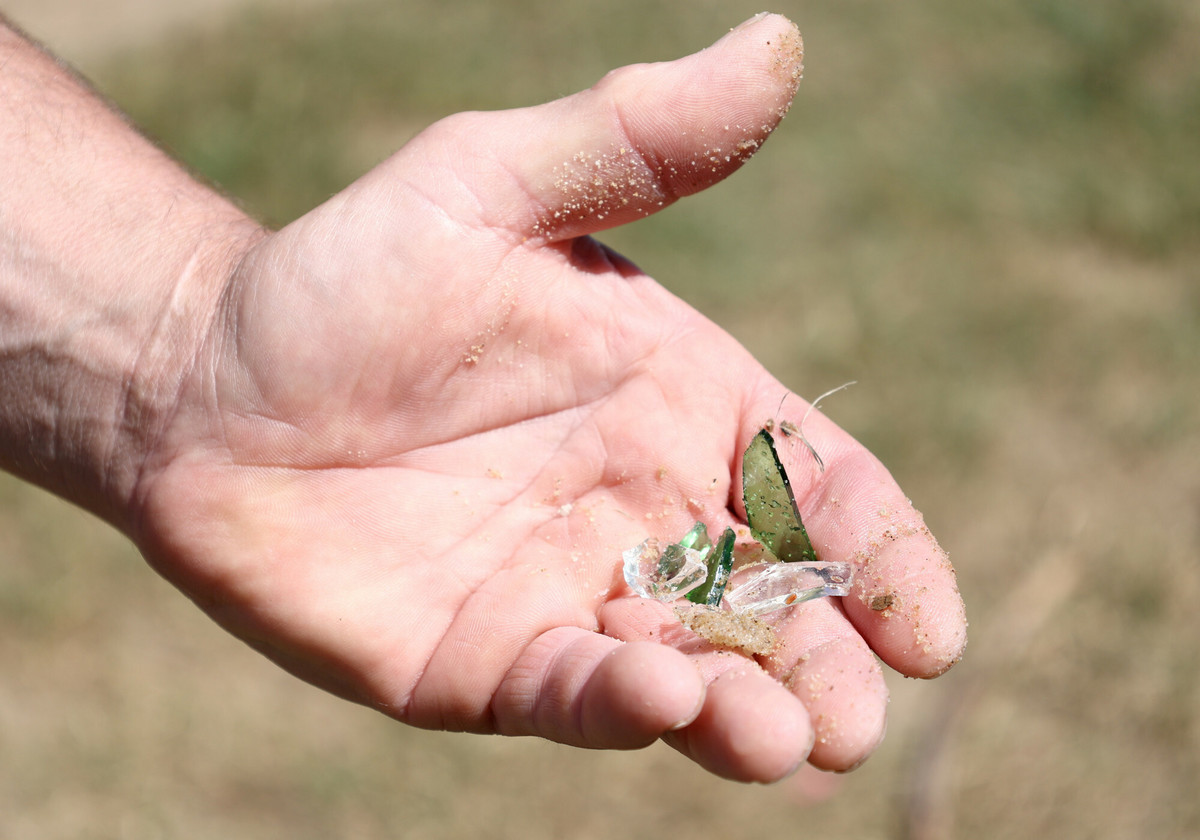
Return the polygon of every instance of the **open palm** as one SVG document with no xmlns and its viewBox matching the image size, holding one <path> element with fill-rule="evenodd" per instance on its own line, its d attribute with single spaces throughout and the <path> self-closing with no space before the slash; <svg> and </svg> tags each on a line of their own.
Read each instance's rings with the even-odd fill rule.
<svg viewBox="0 0 1200 840">
<path fill-rule="evenodd" d="M 730 336 L 585 234 L 648 214 L 731 173 L 759 145 L 785 111 L 799 73 L 799 37 L 782 18 L 766 17 L 740 28 L 709 50 L 672 64 L 624 69 L 587 92 L 536 109 L 456 116 L 437 124 L 347 190 L 247 252 L 222 292 L 209 333 L 182 385 L 176 415 L 142 478 L 139 543 L 154 564 L 222 624 L 304 679 L 418 726 L 535 735 L 582 746 L 630 748 L 664 737 L 712 771 L 740 779 L 778 779 L 809 754 L 822 767 L 845 768 L 864 758 L 882 735 L 885 692 L 871 649 L 908 674 L 933 675 L 949 666 L 963 645 L 962 614 L 949 566 L 885 470 L 846 435 L 815 415 L 807 430 L 830 464 L 823 476 L 797 468 L 797 492 L 820 551 L 871 563 L 856 599 L 807 605 L 786 623 L 781 648 L 759 663 L 683 641 L 685 651 L 658 642 L 684 638 L 668 609 L 632 597 L 620 577 L 620 552 L 652 534 L 676 538 L 697 518 L 718 526 L 735 522 L 740 452 L 785 392 Z M 886 590 L 890 610 L 871 609 Z"/>
</svg>

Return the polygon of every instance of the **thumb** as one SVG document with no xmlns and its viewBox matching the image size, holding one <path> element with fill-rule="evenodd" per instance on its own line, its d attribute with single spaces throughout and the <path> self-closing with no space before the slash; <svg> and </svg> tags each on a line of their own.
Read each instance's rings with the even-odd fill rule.
<svg viewBox="0 0 1200 840">
<path fill-rule="evenodd" d="M 803 44 L 797 28 L 783 16 L 763 14 L 746 21 L 706 50 L 672 62 L 628 66 L 612 72 L 586 91 L 540 106 L 501 112 L 457 114 L 436 124 L 409 144 L 399 156 L 413 162 L 406 179 L 428 197 L 431 177 L 437 179 L 439 201 L 452 217 L 544 241 L 563 240 L 617 226 L 650 214 L 719 181 L 738 169 L 758 148 L 785 115 L 802 73 Z M 462 185 L 458 194 L 446 193 L 446 181 Z M 454 179 L 445 179 L 445 168 L 453 169 Z"/>
</svg>

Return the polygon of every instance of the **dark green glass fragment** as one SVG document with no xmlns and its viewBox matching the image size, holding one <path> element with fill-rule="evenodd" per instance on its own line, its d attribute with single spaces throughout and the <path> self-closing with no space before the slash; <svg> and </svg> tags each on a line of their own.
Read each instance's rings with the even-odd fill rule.
<svg viewBox="0 0 1200 840">
<path fill-rule="evenodd" d="M 732 569 L 735 534 L 731 528 L 727 528 L 714 546 L 707 558 L 708 572 L 704 583 L 687 594 L 686 598 L 694 603 L 715 607 L 720 605 Z"/>
<path fill-rule="evenodd" d="M 778 560 L 786 562 L 817 562 L 817 558 L 801 519 L 787 475 L 775 449 L 771 435 L 762 429 L 750 443 L 744 455 L 743 468 L 743 498 L 751 532 Z"/>
</svg>

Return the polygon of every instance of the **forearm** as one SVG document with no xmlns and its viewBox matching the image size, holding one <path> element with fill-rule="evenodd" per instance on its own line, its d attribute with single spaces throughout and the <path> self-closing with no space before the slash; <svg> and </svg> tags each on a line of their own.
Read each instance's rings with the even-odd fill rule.
<svg viewBox="0 0 1200 840">
<path fill-rule="evenodd" d="M 0 22 L 0 467 L 58 493 L 122 527 L 140 465 L 172 406 L 178 382 L 201 339 L 232 263 L 257 227 L 225 199 L 201 185 L 134 130 L 65 69 Z"/>
</svg>

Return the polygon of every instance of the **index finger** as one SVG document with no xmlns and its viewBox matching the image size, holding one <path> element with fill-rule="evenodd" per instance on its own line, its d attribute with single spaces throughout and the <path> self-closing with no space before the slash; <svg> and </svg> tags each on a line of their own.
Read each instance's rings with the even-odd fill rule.
<svg viewBox="0 0 1200 840">
<path fill-rule="evenodd" d="M 782 414 L 778 414 L 781 388 L 776 382 L 772 389 L 764 389 L 746 416 L 756 429 L 768 420 L 774 421 L 776 448 L 789 476 L 803 522 L 820 559 L 853 563 L 856 579 L 850 594 L 841 600 L 849 620 L 885 663 L 906 676 L 928 678 L 942 674 L 961 658 L 966 642 L 965 610 L 951 563 L 919 513 L 880 461 L 837 425 L 799 399 L 787 400 Z M 736 504 L 744 517 L 740 498 Z"/>
</svg>

